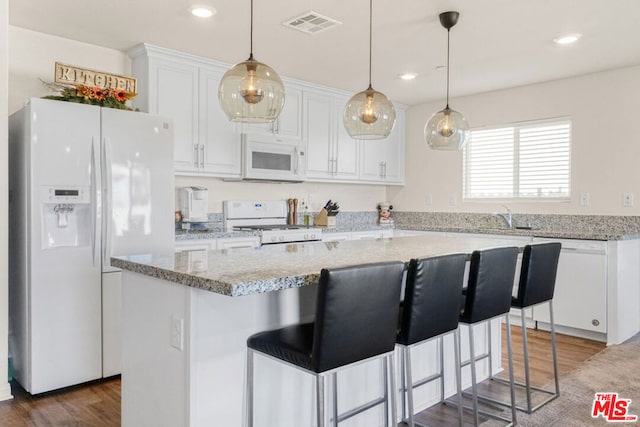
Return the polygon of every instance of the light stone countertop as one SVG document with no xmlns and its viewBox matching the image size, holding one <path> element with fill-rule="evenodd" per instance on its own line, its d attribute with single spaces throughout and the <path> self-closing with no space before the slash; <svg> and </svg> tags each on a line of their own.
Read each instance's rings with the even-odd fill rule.
<svg viewBox="0 0 640 427">
<path fill-rule="evenodd" d="M 256 248 L 245 248 L 164 254 L 123 256 L 112 258 L 112 266 L 153 277 L 234 297 L 317 284 L 320 269 L 386 261 L 408 261 L 412 258 L 430 257 L 452 253 L 470 253 L 475 250 L 503 246 L 514 246 L 514 240 L 463 237 L 408 236 L 382 239 L 269 245 Z"/>
</svg>

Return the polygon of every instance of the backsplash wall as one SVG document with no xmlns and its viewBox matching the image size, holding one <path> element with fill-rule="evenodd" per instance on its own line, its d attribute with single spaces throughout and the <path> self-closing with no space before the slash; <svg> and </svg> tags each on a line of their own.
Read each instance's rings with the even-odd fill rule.
<svg viewBox="0 0 640 427">
<path fill-rule="evenodd" d="M 175 181 L 176 188 L 175 195 L 176 211 L 180 207 L 179 190 L 185 186 L 200 186 L 208 188 L 208 213 L 221 213 L 223 200 L 281 200 L 291 198 L 299 198 L 299 211 L 302 211 L 302 201 L 310 201 L 309 210 L 313 213 L 317 213 L 326 203 L 330 199 L 339 204 L 341 211 L 376 211 L 378 203 L 386 200 L 386 187 L 379 185 L 345 184 L 312 183 L 308 182 L 294 184 L 290 183 L 227 182 L 217 178 L 182 176 L 176 176 Z"/>
</svg>

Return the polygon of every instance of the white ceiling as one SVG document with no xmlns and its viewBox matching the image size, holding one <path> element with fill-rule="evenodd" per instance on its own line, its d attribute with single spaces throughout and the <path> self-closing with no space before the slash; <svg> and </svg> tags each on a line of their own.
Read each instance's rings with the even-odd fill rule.
<svg viewBox="0 0 640 427">
<path fill-rule="evenodd" d="M 399 103 L 414 104 L 445 98 L 446 70 L 437 67 L 446 64 L 446 30 L 439 25 L 438 13 L 449 10 L 460 11 L 459 23 L 451 32 L 451 96 L 460 96 L 633 65 L 640 64 L 640 0 L 374 0 L 373 9 L 373 86 Z M 10 24 L 88 43 L 125 51 L 139 43 L 145 42 L 231 63 L 246 60 L 249 52 L 249 0 L 10 0 Z M 282 75 L 352 91 L 364 90 L 368 82 L 368 0 L 254 0 L 254 54 L 257 60 L 267 63 Z M 281 22 L 310 10 L 334 18 L 343 24 L 321 33 L 309 35 L 284 27 Z M 187 10 L 192 3 L 207 4 L 217 9 L 217 15 L 207 20 L 192 17 Z M 575 46 L 558 46 L 551 40 L 566 33 L 580 33 L 584 35 Z M 410 82 L 399 80 L 398 74 L 415 71 L 420 77 Z"/>
</svg>

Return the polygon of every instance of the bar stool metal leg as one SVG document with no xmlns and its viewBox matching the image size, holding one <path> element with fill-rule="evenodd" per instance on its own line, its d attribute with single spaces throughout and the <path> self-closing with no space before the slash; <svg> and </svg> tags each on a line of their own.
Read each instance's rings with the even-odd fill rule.
<svg viewBox="0 0 640 427">
<path fill-rule="evenodd" d="M 455 366 L 456 384 L 458 404 L 458 408 L 459 426 L 462 427 L 463 425 L 463 410 L 462 393 L 461 370 L 460 339 L 459 329 L 454 330 L 454 350 Z"/>
<path fill-rule="evenodd" d="M 406 395 L 407 391 L 406 364 L 406 347 L 400 345 L 400 370 L 401 374 L 400 378 L 401 382 L 401 404 L 402 406 L 401 411 L 402 421 L 404 422 L 407 418 L 407 411 L 406 407 L 407 403 L 407 399 Z"/>
<path fill-rule="evenodd" d="M 477 379 L 476 372 L 476 365 L 475 350 L 474 341 L 473 324 L 468 325 L 469 333 L 470 362 L 471 373 L 472 379 L 472 396 L 474 419 L 474 425 L 479 426 L 478 409 Z"/>
<path fill-rule="evenodd" d="M 444 380 L 444 337 L 441 336 L 439 339 L 439 347 L 440 369 L 440 387 L 441 395 L 440 402 L 444 401 L 444 385 L 445 387 Z"/>
<path fill-rule="evenodd" d="M 382 360 L 383 387 L 384 409 L 384 413 L 385 425 L 389 427 L 389 403 L 388 380 L 388 359 L 386 355 Z"/>
<path fill-rule="evenodd" d="M 338 408 L 337 385 L 337 372 L 333 372 L 332 377 L 332 399 L 333 403 L 332 407 L 333 413 L 333 426 L 336 427 L 338 426 Z"/>
<path fill-rule="evenodd" d="M 529 411 L 532 406 L 531 395 L 531 387 L 529 370 L 528 355 L 528 341 L 526 324 L 525 317 L 525 310 L 524 308 L 520 310 L 521 314 L 521 325 L 522 331 L 523 351 L 524 359 L 525 381 L 526 396 L 527 402 L 527 407 Z"/>
<path fill-rule="evenodd" d="M 412 427 L 414 426 L 414 406 L 412 388 L 413 381 L 412 374 L 411 362 L 410 347 L 403 347 L 404 358 L 405 372 L 405 379 L 407 386 L 408 413 L 409 426 Z"/>
<path fill-rule="evenodd" d="M 555 393 L 557 397 L 560 393 L 559 382 L 558 367 L 556 345 L 555 325 L 554 321 L 553 312 L 553 307 L 552 300 L 549 300 L 550 322 L 551 339 L 552 347 L 552 353 L 555 382 Z"/>
<path fill-rule="evenodd" d="M 508 354 L 509 368 L 510 388 L 511 402 L 511 406 L 512 420 L 511 425 L 516 425 L 517 423 L 515 391 L 514 384 L 513 359 L 512 348 L 511 325 L 510 327 L 509 312 L 505 316 L 506 327 L 507 341 Z"/>
<path fill-rule="evenodd" d="M 395 366 L 395 356 L 393 352 L 388 355 L 389 364 L 390 386 L 391 394 L 390 392 L 391 404 L 391 426 L 395 427 L 397 424 L 397 417 L 396 394 Z"/>
<path fill-rule="evenodd" d="M 254 353 L 252 349 L 247 349 L 247 355 L 246 388 L 247 392 L 246 401 L 246 427 L 253 427 L 253 369 Z"/>
<path fill-rule="evenodd" d="M 317 427 L 325 427 L 324 418 L 324 375 L 320 374 L 316 374 L 316 391 Z"/>
</svg>

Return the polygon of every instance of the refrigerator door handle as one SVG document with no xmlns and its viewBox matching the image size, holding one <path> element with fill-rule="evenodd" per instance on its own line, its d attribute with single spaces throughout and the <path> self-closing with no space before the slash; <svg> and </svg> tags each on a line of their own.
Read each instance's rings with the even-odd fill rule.
<svg viewBox="0 0 640 427">
<path fill-rule="evenodd" d="M 92 173 L 91 178 L 91 203 L 93 227 L 92 234 L 92 257 L 93 267 L 97 266 L 100 261 L 99 252 L 99 233 L 98 233 L 101 222 L 100 206 L 101 199 L 100 184 L 101 184 L 99 179 L 100 175 L 99 167 L 100 165 L 100 149 L 96 141 L 95 137 L 92 137 L 91 156 L 91 169 Z"/>
<path fill-rule="evenodd" d="M 102 175 L 103 179 L 102 183 L 103 195 L 103 226 L 102 230 L 103 234 L 103 248 L 102 255 L 103 269 L 108 266 L 110 266 L 111 246 L 111 242 L 112 238 L 111 234 L 112 208 L 112 171 L 111 166 L 112 156 L 111 143 L 109 137 L 104 137 L 103 142 L 103 173 Z"/>
</svg>

